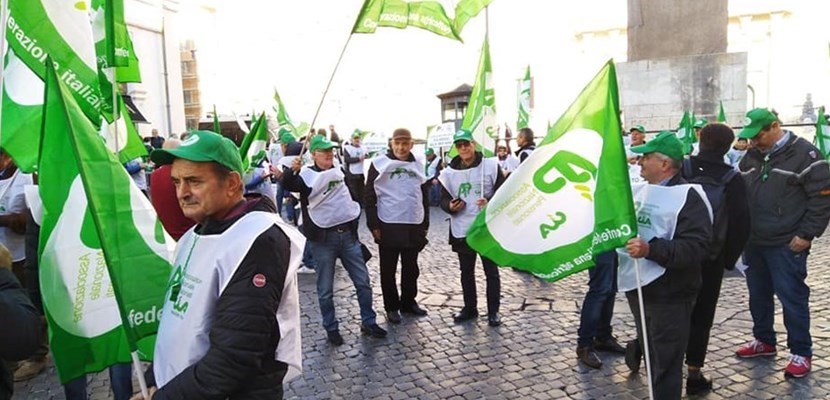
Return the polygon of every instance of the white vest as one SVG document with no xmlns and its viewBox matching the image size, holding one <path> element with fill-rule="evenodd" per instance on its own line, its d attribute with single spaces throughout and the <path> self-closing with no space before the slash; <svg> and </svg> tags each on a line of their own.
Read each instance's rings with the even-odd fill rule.
<svg viewBox="0 0 830 400">
<path fill-rule="evenodd" d="M 344 146 L 344 150 L 348 153 L 350 157 L 355 158 L 367 155 L 366 151 L 364 147 L 355 147 L 349 144 Z M 363 162 L 358 162 L 356 163 L 348 164 L 349 172 L 354 175 L 364 174 L 364 167 Z"/>
<path fill-rule="evenodd" d="M 480 211 L 475 201 L 481 198 L 490 199 L 493 195 L 497 177 L 501 172 L 497 158 L 484 158 L 478 166 L 458 171 L 448 166 L 439 176 L 439 181 L 454 199 L 459 198 L 467 204 L 463 209 L 451 215 L 450 230 L 453 237 L 458 238 L 464 238 L 468 229 Z M 482 196 L 482 168 L 483 170 L 483 181 L 484 191 Z"/>
<path fill-rule="evenodd" d="M 440 164 L 440 157 L 436 156 L 426 167 L 425 172 L 427 181 L 432 179 L 436 176 L 439 164 Z"/>
<path fill-rule="evenodd" d="M 708 206 L 705 193 L 700 185 L 690 184 L 671 186 L 663 186 L 647 184 L 632 184 L 632 192 L 637 214 L 638 230 L 638 236 L 647 242 L 654 237 L 669 240 L 673 239 L 676 228 L 678 216 L 686 202 L 690 190 L 696 190 L 700 196 Z M 618 282 L 618 291 L 623 292 L 635 290 L 637 285 L 635 262 L 624 249 L 617 249 L 619 259 Z M 665 273 L 665 268 L 655 262 L 642 257 L 639 261 L 640 271 L 640 285 L 644 287 L 660 277 Z M 711 222 L 711 207 L 710 209 L 710 224 Z"/>
<path fill-rule="evenodd" d="M 419 159 L 413 162 L 394 160 L 385 155 L 373 159 L 372 163 L 378 174 L 374 184 L 375 191 L 377 195 L 377 209 L 379 219 L 386 223 L 415 224 L 421 224 L 424 218 L 423 199 L 421 187 L 426 181 L 423 164 Z"/>
<path fill-rule="evenodd" d="M 154 373 L 158 386 L 162 387 L 191 365 L 202 359 L 210 348 L 209 335 L 213 321 L 215 305 L 257 237 L 274 225 L 278 226 L 290 240 L 290 259 L 279 306 L 275 313 L 280 331 L 280 339 L 275 356 L 276 360 L 289 364 L 284 383 L 302 373 L 302 354 L 299 313 L 299 302 L 296 271 L 301 261 L 305 239 L 297 230 L 281 221 L 275 214 L 263 212 L 251 212 L 242 217 L 221 235 L 198 235 L 192 227 L 179 241 L 175 258 L 175 266 L 171 282 L 185 274 L 177 301 L 170 301 L 171 287 L 167 291 L 155 347 Z"/>
<path fill-rule="evenodd" d="M 10 178 L 4 180 L 0 180 L 0 215 L 8 215 L 12 214 L 25 213 L 27 209 L 25 198 L 24 187 L 33 183 L 32 176 L 21 171 L 17 170 Z M 7 247 L 11 254 L 13 262 L 21 261 L 25 259 L 25 235 L 16 233 L 10 227 L 0 227 L 0 242 Z"/>
<path fill-rule="evenodd" d="M 359 204 L 352 199 L 348 189 L 345 184 L 343 171 L 336 167 L 320 172 L 314 170 L 306 166 L 301 169 L 299 175 L 311 190 L 308 199 L 308 214 L 313 223 L 320 228 L 330 228 L 354 220 L 360 216 L 361 209 Z"/>
</svg>

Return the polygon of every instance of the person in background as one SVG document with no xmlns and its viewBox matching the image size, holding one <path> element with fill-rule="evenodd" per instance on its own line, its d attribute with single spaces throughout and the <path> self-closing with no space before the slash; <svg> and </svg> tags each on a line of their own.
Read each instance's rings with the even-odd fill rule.
<svg viewBox="0 0 830 400">
<path fill-rule="evenodd" d="M 154 178 L 150 183 L 151 202 L 164 228 L 173 239 L 177 241 L 192 227 L 197 223 L 184 215 L 179 204 L 176 194 L 175 186 L 171 177 L 171 164 L 157 166 L 153 173 Z M 167 139 L 162 148 L 166 150 L 177 149 L 180 145 L 182 141 L 176 139 Z"/>
<path fill-rule="evenodd" d="M 440 183 L 437 179 L 442 168 L 441 161 L 432 148 L 427 148 L 425 152 L 426 160 L 426 165 L 425 170 L 427 181 L 430 185 L 429 194 L 429 202 L 430 206 L 439 206 L 440 202 L 440 190 L 441 188 Z"/>
<path fill-rule="evenodd" d="M 730 165 L 737 169 L 740 162 L 745 155 L 749 147 L 749 141 L 745 138 L 738 138 L 732 148 L 727 152 L 726 157 L 728 160 Z"/>
<path fill-rule="evenodd" d="M 535 149 L 535 145 L 534 132 L 529 128 L 521 128 L 518 132 L 516 140 L 517 144 L 520 148 L 516 151 L 516 155 L 519 159 L 520 163 L 524 162 L 533 152 Z"/>
<path fill-rule="evenodd" d="M 519 159 L 511 153 L 509 148 L 506 143 L 497 145 L 496 152 L 501 169 L 506 178 L 508 176 L 519 166 L 520 162 Z"/>
<path fill-rule="evenodd" d="M 365 175 L 364 174 L 364 163 L 367 153 L 364 147 L 360 146 L 361 136 L 359 132 L 355 131 L 352 136 L 351 143 L 343 146 L 344 171 L 346 176 L 346 183 L 352 197 L 352 199 L 363 205 L 364 199 Z"/>
<path fill-rule="evenodd" d="M 150 144 L 153 149 L 161 149 L 166 138 L 159 136 L 159 133 L 157 129 L 152 129 L 151 134 L 150 140 Z"/>
<path fill-rule="evenodd" d="M 141 191 L 145 196 L 148 196 L 148 188 L 145 169 L 147 165 L 141 158 L 136 158 L 124 164 L 124 167 L 136 185 Z"/>
</svg>

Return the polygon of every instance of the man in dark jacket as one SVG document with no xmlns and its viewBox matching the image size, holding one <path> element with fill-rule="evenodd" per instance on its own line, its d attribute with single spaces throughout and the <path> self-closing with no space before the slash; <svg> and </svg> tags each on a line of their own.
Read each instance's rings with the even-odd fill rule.
<svg viewBox="0 0 830 400">
<path fill-rule="evenodd" d="M 300 156 L 293 160 L 291 170 L 283 174 L 282 183 L 287 190 L 300 193 L 303 224 L 303 230 L 316 263 L 318 298 L 324 327 L 329 342 L 335 346 L 343 345 L 343 339 L 339 331 L 339 323 L 336 317 L 333 298 L 334 285 L 335 259 L 340 259 L 355 287 L 361 315 L 361 332 L 376 338 L 384 338 L 388 333 L 376 323 L 376 314 L 373 308 L 371 283 L 357 232 L 358 222 L 361 211 L 359 204 L 352 199 L 344 183 L 343 170 L 334 167 L 334 148 L 338 146 L 321 135 L 314 135 L 309 146 L 314 160 L 313 165 L 303 166 Z"/>
<path fill-rule="evenodd" d="M 711 238 L 712 222 L 711 212 L 702 189 L 696 185 L 686 185 L 679 173 L 683 155 L 683 145 L 673 132 L 664 131 L 647 144 L 632 147 L 631 151 L 644 155 L 640 160 L 641 174 L 649 184 L 633 186 L 635 202 L 638 202 L 638 236 L 627 241 L 625 253 L 620 254 L 619 290 L 625 292 L 638 329 L 638 338 L 642 338 L 644 328 L 648 336 L 654 397 L 658 399 L 680 399 L 682 391 L 682 365 L 689 334 L 690 320 L 695 300 L 701 285 L 701 266 Z M 639 370 L 642 339 L 630 343 L 626 350 L 626 362 L 633 371 Z M 642 289 L 646 326 L 642 326 L 637 288 L 638 284 Z M 636 264 L 633 259 L 639 259 L 640 283 L 633 272 Z M 659 220 L 659 224 L 650 223 Z"/>
<path fill-rule="evenodd" d="M 695 395 L 711 389 L 713 384 L 701 374 L 701 369 L 704 363 L 721 287 L 724 270 L 733 268 L 744 247 L 749 236 L 750 224 L 746 187 L 742 177 L 734 171 L 731 165 L 724 163 L 724 156 L 729 150 L 734 139 L 734 134 L 731 128 L 724 124 L 712 123 L 704 126 L 700 131 L 699 154 L 690 158 L 691 174 L 687 179 L 695 177 L 707 177 L 717 182 L 722 182 L 728 174 L 734 174 L 730 180 L 724 183 L 722 208 L 726 218 L 725 240 L 717 255 L 713 254 L 711 248 L 702 266 L 702 285 L 692 312 L 690 333 L 686 353 L 686 363 L 689 371 L 686 386 L 688 395 Z"/>
<path fill-rule="evenodd" d="M 392 136 L 392 148 L 387 154 L 374 159 L 369 171 L 365 201 L 367 225 L 379 247 L 381 286 L 388 321 L 392 323 L 401 323 L 401 313 L 422 316 L 428 313 L 416 303 L 417 289 L 417 280 L 420 274 L 418 263 L 418 255 L 427 243 L 427 232 L 429 225 L 429 183 L 424 175 L 424 166 L 411 152 L 413 145 L 411 134 L 407 129 L 396 129 Z M 396 276 L 397 266 L 399 257 L 401 264 L 401 288 L 400 297 L 397 289 Z"/>
<path fill-rule="evenodd" d="M 301 359 L 298 292 L 295 278 L 304 239 L 276 216 L 273 202 L 257 195 L 247 199 L 243 197 L 242 164 L 238 149 L 229 139 L 208 131 L 195 131 L 176 149 L 159 149 L 151 154 L 156 165 L 172 164 L 171 175 L 184 215 L 198 223 L 180 239 L 156 343 L 154 363 L 147 376 L 158 388 L 153 399 L 211 398 L 248 399 L 282 398 L 284 381 L 300 375 Z"/>
<path fill-rule="evenodd" d="M 505 178 L 495 158 L 484 158 L 482 153 L 476 150 L 476 144 L 470 131 L 463 129 L 457 132 L 453 138 L 458 155 L 452 159 L 448 168 L 444 169 L 439 177 L 442 187 L 441 208 L 450 215 L 450 227 L 449 242 L 459 259 L 464 306 L 460 312 L 454 316 L 454 322 L 461 323 L 478 318 L 475 273 L 475 264 L 478 253 L 466 243 L 466 233 L 476 216 L 504 182 Z M 487 257 L 480 256 L 486 277 L 486 295 L 488 306 L 488 324 L 494 327 L 502 324 L 499 313 L 500 303 L 500 280 L 498 266 Z"/>
<path fill-rule="evenodd" d="M 745 254 L 747 282 L 750 299 L 750 309 L 753 319 L 753 341 L 737 350 L 738 357 L 772 356 L 776 354 L 776 334 L 773 327 L 775 310 L 773 293 L 782 302 L 788 345 L 791 353 L 789 365 L 785 368 L 785 376 L 799 378 L 807 375 L 811 371 L 812 343 L 810 332 L 809 288 L 805 281 L 807 274 L 807 259 L 812 241 L 824 232 L 830 219 L 830 173 L 827 162 L 813 145 L 789 131 L 783 130 L 775 114 L 769 110 L 758 108 L 747 113 L 747 122 L 738 137 L 750 139 L 752 146 L 739 164 L 747 183 L 752 228 Z"/>
<path fill-rule="evenodd" d="M 518 158 L 520 163 L 524 162 L 533 152 L 535 149 L 535 143 L 534 134 L 531 129 L 526 127 L 519 130 L 516 140 L 517 144 L 520 148 L 515 153 Z"/>
<path fill-rule="evenodd" d="M 17 361 L 27 358 L 37 350 L 40 344 L 41 334 L 41 319 L 38 312 L 29 299 L 26 292 L 22 287 L 12 271 L 11 264 L 11 255 L 4 245 L 0 244 L 0 319 L 6 326 L 0 330 L 0 400 L 11 399 L 14 387 L 12 377 L 4 361 Z"/>
</svg>

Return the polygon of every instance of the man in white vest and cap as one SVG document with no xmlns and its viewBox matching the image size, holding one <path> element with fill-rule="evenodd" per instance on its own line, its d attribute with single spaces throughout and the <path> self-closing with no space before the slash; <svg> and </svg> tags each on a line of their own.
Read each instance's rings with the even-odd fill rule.
<svg viewBox="0 0 830 400">
<path fill-rule="evenodd" d="M 367 153 L 366 149 L 360 145 L 361 135 L 359 131 L 355 131 L 352 135 L 351 143 L 343 146 L 344 169 L 347 186 L 354 200 L 362 204 L 364 197 L 365 180 L 364 169 L 364 163 Z"/>
<path fill-rule="evenodd" d="M 193 131 L 178 149 L 156 149 L 151 158 L 157 165 L 172 164 L 171 175 L 184 216 L 198 222 L 179 240 L 158 332 L 153 365 L 146 375 L 153 385 L 154 399 L 215 398 L 283 398 L 283 382 L 300 375 L 302 370 L 298 293 L 296 275 L 305 238 L 278 218 L 273 202 L 257 194 L 245 198 L 241 157 L 234 143 L 218 134 L 207 131 Z"/>
<path fill-rule="evenodd" d="M 413 145 L 412 137 L 409 130 L 401 128 L 393 132 L 390 152 L 373 159 L 368 175 L 365 202 L 367 225 L 379 247 L 381 287 L 387 319 L 391 323 L 401 323 L 401 314 L 423 316 L 428 313 L 416 303 L 417 290 L 417 281 L 420 274 L 418 263 L 418 254 L 427 245 L 427 232 L 429 225 L 429 212 L 428 193 L 430 185 L 424 174 L 425 166 L 411 152 Z M 400 296 L 397 287 L 396 273 L 399 258 L 401 265 L 401 289 Z"/>
<path fill-rule="evenodd" d="M 343 170 L 334 166 L 334 149 L 337 145 L 321 135 L 316 135 L 311 139 L 309 147 L 313 160 L 313 164 L 304 166 L 299 157 L 293 161 L 291 170 L 283 175 L 283 184 L 287 190 L 300 193 L 303 224 L 303 231 L 316 262 L 318 298 L 324 327 L 329 342 L 336 347 L 343 344 L 335 311 L 333 297 L 335 259 L 339 258 L 355 286 L 361 317 L 361 332 L 375 338 L 384 338 L 388 333 L 376 324 L 376 314 L 373 308 L 370 280 L 357 230 L 361 209 L 359 204 L 353 200 L 344 182 Z"/>
<path fill-rule="evenodd" d="M 710 241 L 712 229 L 712 214 L 706 195 L 700 185 L 688 185 L 680 174 L 683 157 L 683 145 L 673 132 L 664 131 L 646 144 L 632 147 L 631 151 L 644 155 L 640 158 L 641 174 L 649 184 L 636 184 L 632 186 L 638 221 L 638 236 L 629 240 L 624 250 L 619 251 L 618 289 L 626 293 L 638 330 L 638 338 L 643 337 L 642 330 L 646 329 L 650 354 L 654 399 L 680 399 L 682 392 L 682 368 L 689 335 L 692 310 L 701 285 L 701 269 Z M 640 339 L 628 343 L 625 362 L 633 371 L 638 372 L 642 355 Z M 635 267 L 639 263 L 646 327 L 641 326 L 640 311 Z"/>
<path fill-rule="evenodd" d="M 477 252 L 466 243 L 466 232 L 478 214 L 505 180 L 496 158 L 484 158 L 483 153 L 476 150 L 476 144 L 470 131 L 463 129 L 457 132 L 453 138 L 458 154 L 442 172 L 438 179 L 442 183 L 441 208 L 450 215 L 450 243 L 453 251 L 457 253 L 460 267 L 464 306 L 460 312 L 454 316 L 454 322 L 461 323 L 478 318 L 475 272 Z M 486 278 L 486 295 L 488 306 L 488 324 L 494 327 L 502 324 L 499 313 L 500 303 L 500 279 L 498 267 L 493 261 L 480 255 Z"/>
</svg>

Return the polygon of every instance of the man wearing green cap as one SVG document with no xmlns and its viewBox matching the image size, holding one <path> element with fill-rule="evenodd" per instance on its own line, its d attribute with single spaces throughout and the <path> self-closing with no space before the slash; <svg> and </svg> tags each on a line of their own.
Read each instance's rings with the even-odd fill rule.
<svg viewBox="0 0 830 400">
<path fill-rule="evenodd" d="M 477 253 L 466 242 L 466 232 L 476 217 L 505 179 L 495 158 L 484 158 L 482 153 L 476 150 L 476 144 L 470 131 L 463 128 L 454 135 L 453 140 L 458 153 L 451 161 L 449 166 L 441 172 L 439 180 L 443 187 L 441 197 L 441 208 L 450 215 L 450 230 L 449 241 L 453 251 L 457 253 L 460 266 L 464 306 L 460 312 L 453 317 L 456 324 L 478 318 L 475 273 L 475 264 Z M 502 324 L 499 313 L 500 303 L 500 280 L 498 266 L 490 259 L 480 255 L 484 269 L 486 280 L 486 294 L 488 309 L 488 324 L 494 327 Z"/>
<path fill-rule="evenodd" d="M 631 152 L 630 147 L 637 146 L 645 144 L 645 128 L 641 125 L 636 125 L 631 128 L 629 132 L 630 138 L 630 143 L 626 147 L 626 152 L 628 160 L 630 164 L 636 164 L 639 159 L 640 155 L 635 153 Z"/>
<path fill-rule="evenodd" d="M 345 343 L 340 333 L 333 300 L 335 259 L 339 258 L 355 286 L 361 317 L 361 332 L 376 338 L 384 338 L 388 333 L 377 324 L 372 302 L 372 290 L 369 277 L 357 231 L 361 209 L 359 204 L 353 200 L 344 182 L 344 172 L 334 166 L 334 149 L 337 145 L 321 135 L 315 135 L 311 140 L 309 148 L 313 158 L 313 164 L 304 166 L 300 157 L 294 159 L 291 172 L 283 175 L 283 185 L 292 192 L 299 192 L 303 219 L 303 231 L 316 262 L 318 299 L 322 316 L 322 321 L 329 342 L 336 347 Z"/>
<path fill-rule="evenodd" d="M 682 369 L 689 332 L 691 313 L 701 282 L 701 267 L 711 236 L 712 218 L 705 194 L 699 185 L 688 185 L 679 173 L 684 156 L 682 144 L 673 132 L 663 131 L 646 144 L 632 147 L 631 151 L 643 155 L 639 162 L 642 176 L 649 184 L 632 185 L 638 216 L 638 236 L 629 240 L 624 251 L 619 250 L 618 290 L 625 292 L 638 329 L 638 339 L 628 343 L 626 350 L 626 364 L 634 371 L 639 370 L 642 353 L 641 346 L 642 330 L 646 329 L 650 351 L 654 397 L 658 399 L 680 399 L 682 391 Z M 646 327 L 641 326 L 637 286 L 642 288 Z M 637 263 L 641 271 L 639 283 L 636 276 Z"/>
<path fill-rule="evenodd" d="M 271 182 L 272 175 L 281 174 L 281 171 L 273 169 L 267 158 L 265 150 L 261 150 L 252 157 L 250 168 L 243 177 L 245 184 L 245 193 L 257 193 L 277 204 L 275 192 Z"/>
<path fill-rule="evenodd" d="M 708 120 L 704 118 L 700 118 L 695 121 L 693 125 L 696 142 L 692 144 L 692 149 L 690 155 L 694 156 L 698 155 L 699 151 L 699 145 L 701 132 L 702 128 L 708 124 Z"/>
<path fill-rule="evenodd" d="M 302 373 L 298 293 L 295 279 L 304 241 L 300 234 L 283 223 L 274 213 L 274 204 L 258 195 L 243 197 L 242 164 L 238 148 L 228 139 L 210 131 L 193 131 L 178 149 L 156 149 L 150 157 L 158 165 L 172 164 L 171 175 L 183 214 L 198 223 L 180 239 L 174 259 L 174 268 L 163 309 L 155 347 L 154 363 L 146 375 L 157 388 L 153 399 L 210 398 L 282 398 L 282 383 Z"/>
<path fill-rule="evenodd" d="M 735 351 L 739 357 L 771 356 L 776 354 L 776 333 L 773 326 L 775 310 L 773 293 L 782 302 L 788 344 L 791 353 L 790 361 L 785 370 L 785 376 L 799 378 L 807 375 L 811 371 L 812 348 L 809 301 L 810 290 L 805 281 L 807 274 L 807 259 L 813 239 L 824 233 L 830 219 L 830 172 L 825 161 L 816 147 L 793 133 L 782 129 L 781 124 L 774 112 L 761 108 L 756 108 L 747 113 L 743 128 L 738 137 L 751 140 L 751 147 L 738 165 L 748 186 L 749 207 L 752 222 L 750 236 L 744 254 L 746 263 L 749 267 L 746 272 L 753 326 L 754 340 Z"/>
<path fill-rule="evenodd" d="M 365 148 L 360 145 L 361 139 L 360 131 L 355 131 L 352 135 L 351 143 L 344 145 L 343 149 L 344 163 L 344 170 L 346 178 L 346 184 L 353 199 L 362 205 L 364 197 L 365 178 L 364 171 L 364 161 L 367 153 Z"/>
</svg>

